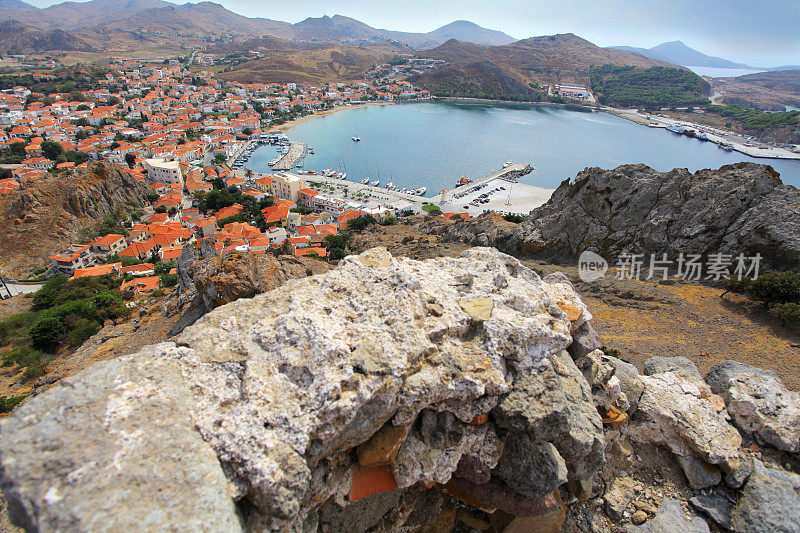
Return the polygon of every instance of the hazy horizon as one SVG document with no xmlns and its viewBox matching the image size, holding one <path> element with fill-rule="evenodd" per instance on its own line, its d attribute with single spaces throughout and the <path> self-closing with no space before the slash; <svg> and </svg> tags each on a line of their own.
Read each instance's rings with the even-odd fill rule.
<svg viewBox="0 0 800 533">
<path fill-rule="evenodd" d="M 490 2 L 440 0 L 432 11 L 430 1 L 408 0 L 402 4 L 373 3 L 356 0 L 343 0 L 334 4 L 326 0 L 305 0 L 288 5 L 272 0 L 215 0 L 230 10 L 249 17 L 262 17 L 294 23 L 312 17 L 337 14 L 354 18 L 377 28 L 414 32 L 428 32 L 456 20 L 468 20 L 487 28 L 502 31 L 517 39 L 560 33 L 574 33 L 600 46 L 633 46 L 647 48 L 666 42 L 679 40 L 703 53 L 758 67 L 767 67 L 800 63 L 800 3 L 795 0 L 768 0 L 758 3 L 741 0 L 708 0 L 699 2 L 688 0 L 637 2 L 629 0 L 612 0 L 601 6 L 587 0 L 568 0 L 559 4 L 505 0 Z M 30 4 L 43 7 L 59 3 L 51 0 L 30 0 Z"/>
</svg>

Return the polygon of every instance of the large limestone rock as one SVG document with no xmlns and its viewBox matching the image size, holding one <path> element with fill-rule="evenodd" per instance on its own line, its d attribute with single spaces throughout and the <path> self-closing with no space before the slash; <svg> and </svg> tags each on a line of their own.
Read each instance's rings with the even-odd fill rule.
<svg viewBox="0 0 800 533">
<path fill-rule="evenodd" d="M 0 464 L 3 486 L 19 522 L 40 529 L 94 529 L 111 524 L 117 529 L 311 529 L 340 520 L 337 509 L 357 504 L 362 511 L 378 514 L 358 520 L 365 528 L 380 524 L 394 529 L 436 505 L 416 492 L 435 483 L 477 506 L 520 516 L 563 513 L 558 493 L 546 493 L 568 480 L 592 479 L 603 460 L 603 434 L 590 387 L 566 350 L 573 332 L 591 317 L 570 284 L 545 281 L 511 257 L 490 249 L 472 249 L 457 257 L 420 261 L 392 257 L 384 250 L 376 249 L 344 259 L 337 269 L 319 276 L 290 280 L 277 290 L 214 309 L 170 342 L 86 370 L 33 399 L 0 427 Z M 503 465 L 521 458 L 533 449 L 541 452 L 516 479 Z"/>
<path fill-rule="evenodd" d="M 713 392 L 722 396 L 734 423 L 743 431 L 756 435 L 765 442 L 779 449 L 794 453 L 800 453 L 800 393 L 788 390 L 776 373 L 734 361 L 725 361 L 713 366 L 705 378 Z"/>
<path fill-rule="evenodd" d="M 678 253 L 707 255 L 713 253 L 754 255 L 760 252 L 765 263 L 776 268 L 800 268 L 800 214 L 796 207 L 800 202 L 800 190 L 782 183 L 778 174 L 770 166 L 750 163 L 737 163 L 714 170 L 705 169 L 692 173 L 683 168 L 661 173 L 641 164 L 620 166 L 612 170 L 592 168 L 581 171 L 573 181 L 563 181 L 545 205 L 533 211 L 529 217 L 517 227 L 512 238 L 505 238 L 495 245 L 506 250 L 515 250 L 563 259 L 590 249 L 613 261 L 623 252 L 667 254 L 674 260 Z"/>
<path fill-rule="evenodd" d="M 729 423 L 725 412 L 717 413 L 713 405 L 691 381 L 679 377 L 672 372 L 666 372 L 648 376 L 638 376 L 645 388 L 638 402 L 638 408 L 627 431 L 630 438 L 639 442 L 663 445 L 679 456 L 690 457 L 695 455 L 707 463 L 718 465 L 728 473 L 739 466 L 739 447 L 742 441 L 741 436 Z"/>
</svg>

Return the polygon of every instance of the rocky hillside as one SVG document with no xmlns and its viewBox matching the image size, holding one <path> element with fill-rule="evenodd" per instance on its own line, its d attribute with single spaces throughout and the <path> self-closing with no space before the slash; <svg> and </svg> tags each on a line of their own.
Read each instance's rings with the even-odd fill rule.
<svg viewBox="0 0 800 533">
<path fill-rule="evenodd" d="M 55 50 L 72 51 L 93 51 L 92 46 L 86 41 L 74 34 L 57 28 L 45 30 L 38 29 L 21 23 L 15 20 L 2 20 L 0 24 L 0 50 L 10 54 L 38 52 Z"/>
<path fill-rule="evenodd" d="M 0 226 L 3 230 L 0 234 L 0 272 L 7 276 L 16 277 L 46 264 L 47 258 L 61 247 L 75 240 L 80 229 L 103 220 L 117 210 L 130 211 L 143 207 L 148 188 L 137 181 L 122 167 L 100 163 L 78 171 L 75 175 L 57 177 L 49 175 L 26 182 L 25 187 L 0 198 Z"/>
<path fill-rule="evenodd" d="M 800 397 L 786 389 L 774 374 L 734 362 L 719 364 L 704 379 L 690 362 L 679 358 L 656 358 L 646 363 L 644 373 L 600 351 L 588 310 L 563 274 L 540 277 L 512 257 L 481 247 L 453 257 L 420 261 L 393 257 L 380 248 L 347 258 L 333 272 L 288 282 L 272 292 L 213 310 L 171 342 L 149 347 L 134 355 L 96 364 L 28 401 L 0 425 L 0 484 L 13 522 L 30 530 L 161 529 L 356 531 L 378 530 L 443 531 L 472 529 L 498 531 L 709 531 L 709 522 L 738 532 L 794 530 L 799 499 Z"/>
<path fill-rule="evenodd" d="M 590 67 L 598 65 L 624 65 L 641 67 L 664 66 L 675 66 L 668 63 L 650 59 L 635 53 L 619 50 L 601 48 L 573 34 L 534 37 L 501 46 L 486 46 L 451 40 L 434 49 L 418 53 L 422 57 L 445 60 L 450 64 L 448 71 L 435 70 L 412 78 L 413 82 L 427 88 L 436 94 L 451 96 L 469 96 L 440 90 L 461 83 L 467 88 L 474 85 L 487 86 L 509 85 L 509 80 L 513 80 L 517 89 L 508 93 L 509 97 L 525 88 L 531 91 L 531 83 L 536 87 L 540 84 L 576 83 L 586 87 L 590 87 Z"/>
<path fill-rule="evenodd" d="M 800 191 L 783 183 L 771 166 L 751 163 L 738 163 L 715 170 L 702 170 L 692 173 L 683 168 L 661 173 L 642 164 L 621 166 L 612 170 L 592 168 L 580 172 L 575 179 L 563 181 L 547 203 L 534 211 L 518 226 L 486 216 L 455 225 L 446 225 L 431 229 L 448 239 L 459 240 L 476 245 L 491 245 L 507 251 L 560 261 L 576 259 L 583 250 L 591 250 L 609 259 L 615 259 L 622 253 L 662 254 L 674 259 L 681 253 L 707 255 L 715 253 L 752 256 L 759 252 L 763 258 L 762 265 L 777 269 L 800 269 Z"/>
</svg>

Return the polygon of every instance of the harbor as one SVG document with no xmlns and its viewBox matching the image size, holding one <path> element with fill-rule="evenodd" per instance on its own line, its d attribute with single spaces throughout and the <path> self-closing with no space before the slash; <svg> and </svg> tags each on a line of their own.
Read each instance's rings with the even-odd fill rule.
<svg viewBox="0 0 800 533">
<path fill-rule="evenodd" d="M 277 171 L 286 170 L 290 170 L 296 167 L 308 153 L 306 144 L 300 142 L 294 141 L 289 143 L 289 146 L 283 149 L 281 157 L 274 161 L 274 164 L 270 165 L 273 170 Z"/>
</svg>

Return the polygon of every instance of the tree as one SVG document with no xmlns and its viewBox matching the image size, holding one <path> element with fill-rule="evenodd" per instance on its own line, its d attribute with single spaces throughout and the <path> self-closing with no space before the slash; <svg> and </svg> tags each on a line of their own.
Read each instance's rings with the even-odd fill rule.
<svg viewBox="0 0 800 533">
<path fill-rule="evenodd" d="M 220 165 L 224 163 L 225 163 L 225 159 L 224 155 L 220 154 L 216 154 L 213 161 L 215 165 L 216 164 Z"/>
<path fill-rule="evenodd" d="M 252 131 L 249 127 L 245 127 L 242 131 L 243 134 L 248 136 L 252 135 L 253 132 Z"/>
<path fill-rule="evenodd" d="M 81 104 L 76 108 L 78 112 L 79 111 L 83 111 L 90 110 L 90 106 L 86 104 Z"/>
<path fill-rule="evenodd" d="M 43 318 L 32 327 L 29 332 L 29 336 L 33 347 L 42 350 L 51 350 L 59 344 L 60 337 L 65 332 L 65 328 L 61 320 L 57 318 Z"/>
<path fill-rule="evenodd" d="M 133 168 L 135 161 L 135 156 L 131 153 L 126 153 L 124 157 L 127 164 L 128 164 L 129 168 Z"/>
<path fill-rule="evenodd" d="M 42 154 L 48 159 L 55 161 L 58 157 L 63 151 L 62 145 L 52 141 L 42 141 L 41 146 Z"/>
<path fill-rule="evenodd" d="M 159 206 L 157 206 L 154 210 L 155 213 L 167 213 L 167 208 L 163 205 Z"/>
</svg>

